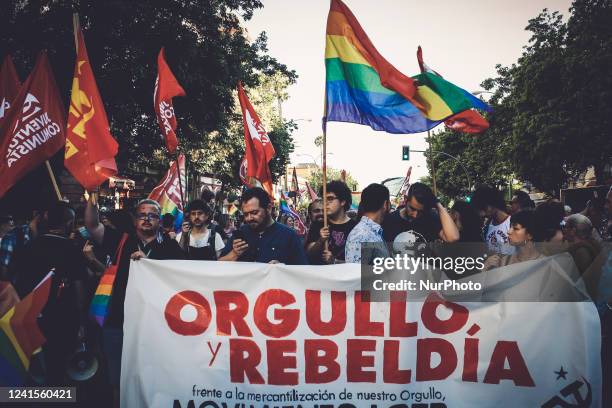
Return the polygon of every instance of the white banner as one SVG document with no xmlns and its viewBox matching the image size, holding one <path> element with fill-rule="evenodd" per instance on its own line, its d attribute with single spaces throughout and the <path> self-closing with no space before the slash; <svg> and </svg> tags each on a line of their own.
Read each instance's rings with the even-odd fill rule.
<svg viewBox="0 0 612 408">
<path fill-rule="evenodd" d="M 121 386 L 121 407 L 215 408 L 228 407 L 315 407 L 319 408 L 384 407 L 404 408 L 483 407 L 601 407 L 600 325 L 596 309 L 591 303 L 493 303 L 467 304 L 449 303 L 432 294 L 426 302 L 407 302 L 399 297 L 390 303 L 371 303 L 360 293 L 360 265 L 294 266 L 225 262 L 140 260 L 132 263 L 126 297 Z"/>
</svg>

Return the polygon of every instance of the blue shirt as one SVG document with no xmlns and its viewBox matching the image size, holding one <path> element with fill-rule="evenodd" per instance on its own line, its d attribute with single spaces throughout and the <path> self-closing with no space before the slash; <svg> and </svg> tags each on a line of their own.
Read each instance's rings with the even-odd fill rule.
<svg viewBox="0 0 612 408">
<path fill-rule="evenodd" d="M 244 236 L 249 247 L 247 251 L 238 258 L 238 261 L 267 263 L 273 260 L 289 265 L 307 265 L 308 263 L 303 246 L 300 239 L 294 230 L 280 223 L 275 222 L 261 233 L 255 232 L 247 225 L 243 225 L 240 229 Z M 234 237 L 231 238 L 220 255 L 225 256 L 232 250 Z"/>
<path fill-rule="evenodd" d="M 383 236 L 383 231 L 382 226 L 363 215 L 360 221 L 351 231 L 347 239 L 345 249 L 345 258 L 347 263 L 362 263 L 362 255 L 361 248 L 363 243 L 374 244 L 372 249 L 368 251 L 368 259 L 364 259 L 363 263 L 370 264 L 375 257 L 388 257 L 389 255 Z"/>
</svg>

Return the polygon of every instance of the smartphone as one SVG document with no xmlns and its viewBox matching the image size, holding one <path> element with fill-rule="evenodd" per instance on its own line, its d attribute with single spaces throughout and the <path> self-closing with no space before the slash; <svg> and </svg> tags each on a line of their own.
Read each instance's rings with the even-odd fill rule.
<svg viewBox="0 0 612 408">
<path fill-rule="evenodd" d="M 247 241 L 244 232 L 240 230 L 237 230 L 233 232 L 232 236 L 233 240 L 235 240 L 239 239 L 244 241 L 245 242 Z"/>
<path fill-rule="evenodd" d="M 78 229 L 79 234 L 81 235 L 83 239 L 88 240 L 92 239 L 86 227 L 84 226 L 83 226 Z"/>
</svg>

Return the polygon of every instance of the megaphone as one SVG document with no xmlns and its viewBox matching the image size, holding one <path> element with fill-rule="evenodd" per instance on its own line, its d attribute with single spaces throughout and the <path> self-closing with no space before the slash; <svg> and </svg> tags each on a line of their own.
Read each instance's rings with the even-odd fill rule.
<svg viewBox="0 0 612 408">
<path fill-rule="evenodd" d="M 96 373 L 99 367 L 98 359 L 94 354 L 87 349 L 86 345 L 83 341 L 69 359 L 67 365 L 66 373 L 69 378 L 75 381 L 80 381 L 78 382 L 86 381 L 93 377 Z"/>
</svg>

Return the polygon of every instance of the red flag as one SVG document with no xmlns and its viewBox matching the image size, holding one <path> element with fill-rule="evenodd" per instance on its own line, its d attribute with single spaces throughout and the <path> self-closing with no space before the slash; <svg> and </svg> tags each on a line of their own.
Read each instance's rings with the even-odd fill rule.
<svg viewBox="0 0 612 408">
<path fill-rule="evenodd" d="M 165 137 L 166 146 L 170 154 L 174 154 L 178 145 L 178 141 L 175 133 L 177 125 L 176 117 L 173 109 L 172 98 L 178 96 L 185 96 L 185 92 L 176 79 L 166 62 L 164 48 L 159 51 L 158 60 L 158 74 L 156 79 L 154 95 L 154 105 L 159 125 Z"/>
<path fill-rule="evenodd" d="M 4 123 L 0 129 L 1 146 L 0 151 L 0 198 L 4 195 L 14 184 L 26 174 L 51 157 L 65 145 L 65 113 L 62 101 L 46 53 L 40 52 L 34 69 L 20 90 Z"/>
<path fill-rule="evenodd" d="M 183 201 L 181 197 L 181 189 L 183 188 L 179 182 L 177 166 L 177 161 L 172 161 L 169 169 L 164 178 L 151 192 L 148 197 L 158 202 L 162 209 L 162 214 L 169 213 L 175 213 L 174 209 L 176 208 L 179 212 L 183 212 Z M 178 162 L 181 175 L 181 180 L 182 186 L 186 186 L 185 167 L 185 156 L 181 153 L 178 157 Z"/>
<path fill-rule="evenodd" d="M 445 126 L 453 130 L 468 133 L 479 133 L 489 128 L 489 124 L 487 120 L 474 110 L 466 110 L 455 115 L 445 121 Z"/>
<path fill-rule="evenodd" d="M 240 168 L 239 171 L 239 176 L 243 184 L 248 188 L 252 188 L 252 184 L 249 181 L 247 168 L 248 164 L 246 158 L 247 157 L 244 157 L 241 162 Z"/>
<path fill-rule="evenodd" d="M 242 82 L 238 82 L 238 95 L 242 110 L 245 140 L 245 153 L 247 164 L 247 175 L 256 179 L 268 193 L 273 198 L 272 179 L 268 163 L 275 156 L 275 150 L 257 114 L 254 110 L 242 86 Z"/>
<path fill-rule="evenodd" d="M 434 74 L 438 76 L 442 77 L 441 75 L 429 67 L 424 61 L 422 55 L 422 49 L 419 45 L 417 51 L 417 58 L 420 69 L 422 73 L 426 72 Z"/>
<path fill-rule="evenodd" d="M 461 112 L 449 118 L 445 121 L 445 125 L 450 129 L 467 133 L 479 133 L 485 131 L 489 126 L 488 121 L 474 109 Z M 440 77 L 443 76 L 432 69 L 424 62 L 422 54 L 422 48 L 418 45 L 417 54 L 417 58 L 420 69 L 422 73 L 426 72 L 434 74 Z"/>
<path fill-rule="evenodd" d="M 65 166 L 85 189 L 93 190 L 110 177 L 117 173 L 117 166 L 114 158 L 118 150 L 118 145 L 110 132 L 108 121 L 88 57 L 83 35 L 77 21 L 75 21 L 75 36 L 77 40 L 77 51 L 68 120 L 65 155 Z"/>
<path fill-rule="evenodd" d="M 306 182 L 306 188 L 309 195 L 311 201 L 318 199 L 318 197 L 316 193 L 312 188 L 308 182 Z"/>
<path fill-rule="evenodd" d="M 17 73 L 10 55 L 7 55 L 4 60 L 1 68 L 0 69 L 0 129 L 7 115 L 12 103 L 18 94 L 20 86 L 20 82 Z"/>
</svg>

